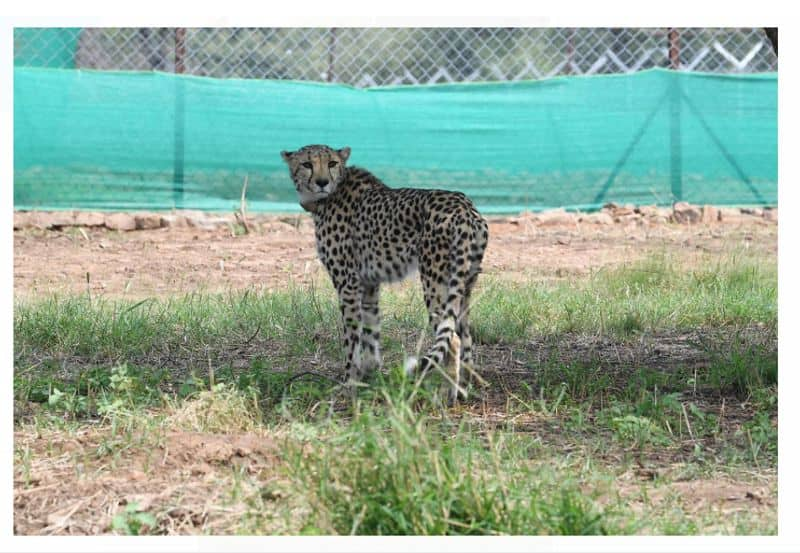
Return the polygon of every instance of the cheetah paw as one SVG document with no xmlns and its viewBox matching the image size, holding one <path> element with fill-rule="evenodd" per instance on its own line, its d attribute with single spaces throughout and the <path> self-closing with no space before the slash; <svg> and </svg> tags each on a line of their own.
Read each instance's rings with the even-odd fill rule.
<svg viewBox="0 0 800 553">
<path fill-rule="evenodd" d="M 410 356 L 406 358 L 404 365 L 404 370 L 407 377 L 412 376 L 416 370 L 418 366 L 418 360 L 416 356 Z"/>
</svg>

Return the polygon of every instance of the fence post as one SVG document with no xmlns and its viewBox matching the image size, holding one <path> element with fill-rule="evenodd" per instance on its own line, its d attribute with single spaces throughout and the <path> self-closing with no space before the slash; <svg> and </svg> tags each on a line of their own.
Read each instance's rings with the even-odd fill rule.
<svg viewBox="0 0 800 553">
<path fill-rule="evenodd" d="M 670 179 L 672 196 L 674 201 L 682 201 L 682 155 L 681 132 L 681 96 L 679 76 L 677 73 L 670 73 L 670 92 L 669 96 L 670 116 Z M 680 68 L 680 37 L 677 28 L 670 28 L 668 34 L 670 69 L 677 72 Z"/>
<path fill-rule="evenodd" d="M 173 193 L 174 207 L 183 208 L 184 180 L 184 147 L 185 113 L 184 83 L 182 78 L 175 76 L 175 108 L 174 131 L 174 157 L 173 180 Z M 175 65 L 174 74 L 179 75 L 185 73 L 185 50 L 186 28 L 175 28 Z"/>
<path fill-rule="evenodd" d="M 567 63 L 565 66 L 567 75 L 573 74 L 573 67 L 572 69 L 575 48 L 574 44 L 575 34 L 575 28 L 570 28 L 567 43 Z"/>
<path fill-rule="evenodd" d="M 327 82 L 334 82 L 334 69 L 335 57 L 336 35 L 336 28 L 330 28 L 329 31 L 328 61 Z"/>
</svg>

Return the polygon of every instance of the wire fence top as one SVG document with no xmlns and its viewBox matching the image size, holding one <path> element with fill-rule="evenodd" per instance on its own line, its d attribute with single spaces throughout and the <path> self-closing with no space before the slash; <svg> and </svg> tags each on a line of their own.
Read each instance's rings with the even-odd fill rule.
<svg viewBox="0 0 800 553">
<path fill-rule="evenodd" d="M 762 28 L 705 29 L 701 28 L 279 28 L 15 28 L 15 65 L 111 70 L 164 71 L 203 76 L 331 82 L 363 87 L 405 84 L 531 80 L 556 76 L 630 73 L 657 67 L 716 73 L 752 73 L 776 71 L 778 61 Z"/>
</svg>

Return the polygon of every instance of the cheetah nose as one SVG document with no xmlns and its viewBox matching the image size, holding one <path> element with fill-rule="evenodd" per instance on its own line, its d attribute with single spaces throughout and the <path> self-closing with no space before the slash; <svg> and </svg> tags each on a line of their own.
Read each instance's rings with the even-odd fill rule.
<svg viewBox="0 0 800 553">
<path fill-rule="evenodd" d="M 323 189 L 329 183 L 328 179 L 324 178 L 317 178 L 315 182 L 320 189 Z"/>
</svg>

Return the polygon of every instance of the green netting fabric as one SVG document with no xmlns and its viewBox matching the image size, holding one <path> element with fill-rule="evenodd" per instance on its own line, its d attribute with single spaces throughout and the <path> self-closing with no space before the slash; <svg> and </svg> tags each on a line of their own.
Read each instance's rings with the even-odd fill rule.
<svg viewBox="0 0 800 553">
<path fill-rule="evenodd" d="M 560 207 L 595 209 L 607 201 L 670 204 L 674 199 L 713 204 L 775 204 L 777 200 L 777 74 L 725 76 L 652 70 L 631 75 L 559 78 L 525 82 L 385 87 L 360 90 L 346 86 L 286 81 L 216 79 L 147 72 L 133 73 L 15 67 L 14 86 L 14 200 L 16 209 L 189 209 L 230 210 L 238 206 L 244 175 L 249 176 L 248 205 L 251 211 L 299 211 L 295 195 L 279 151 L 313 143 L 352 147 L 351 163 L 368 168 L 390 185 L 464 190 L 486 214 Z"/>
</svg>

